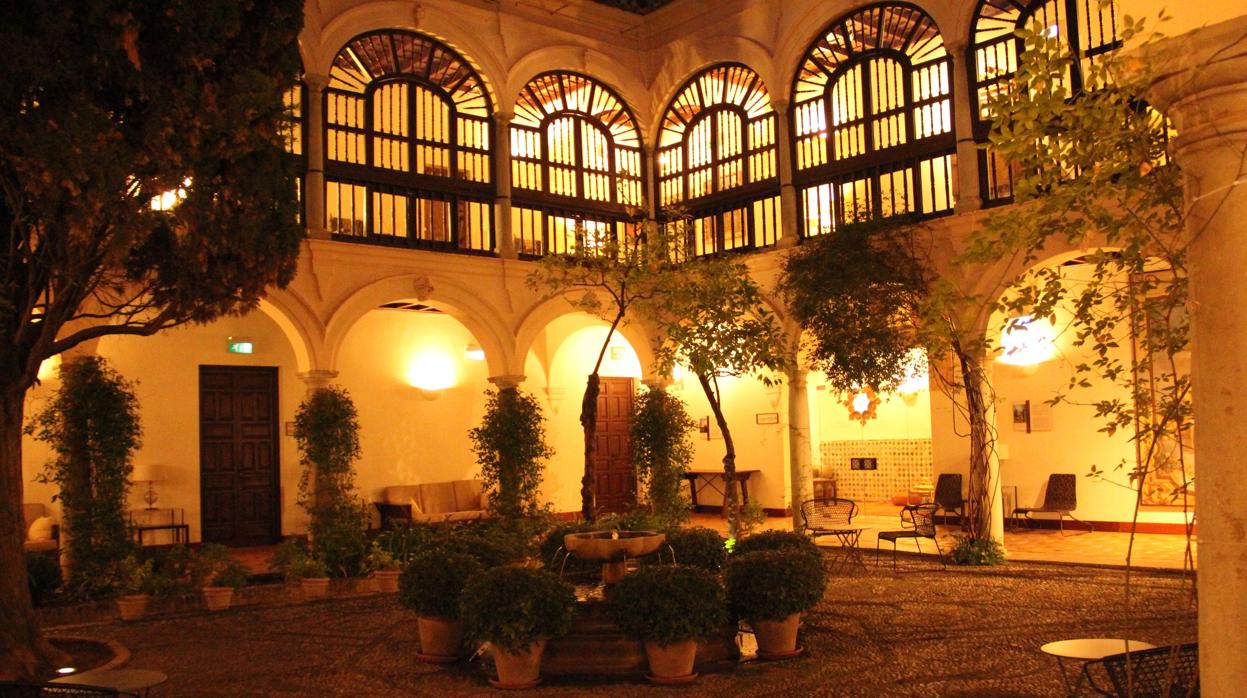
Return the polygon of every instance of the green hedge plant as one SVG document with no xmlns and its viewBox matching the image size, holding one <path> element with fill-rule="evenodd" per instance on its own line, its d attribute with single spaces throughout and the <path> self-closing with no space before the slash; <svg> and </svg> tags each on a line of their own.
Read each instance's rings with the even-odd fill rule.
<svg viewBox="0 0 1247 698">
<path fill-rule="evenodd" d="M 625 576 L 607 592 L 607 599 L 612 618 L 625 635 L 641 641 L 652 641 L 664 646 L 684 640 L 701 640 L 723 629 L 727 621 L 727 608 L 723 588 L 717 577 L 704 569 L 683 565 L 657 565 L 643 568 Z"/>
<path fill-rule="evenodd" d="M 754 552 L 781 550 L 789 548 L 794 548 L 817 554 L 820 552 L 812 539 L 804 535 L 790 531 L 767 531 L 748 536 L 737 540 L 733 550 L 734 555 L 741 555 Z"/>
<path fill-rule="evenodd" d="M 696 567 L 713 572 L 721 570 L 726 559 L 725 539 L 715 530 L 702 527 L 677 529 L 666 532 L 666 542 L 674 553 L 676 563 Z"/>
<path fill-rule="evenodd" d="M 468 580 L 486 569 L 477 559 L 464 553 L 433 550 L 419 555 L 412 559 L 400 577 L 399 602 L 420 616 L 448 620 L 460 620 L 460 601 Z"/>
<path fill-rule="evenodd" d="M 1001 544 L 996 540 L 989 538 L 976 539 L 971 537 L 958 535 L 953 548 L 949 553 L 949 557 L 952 562 L 959 565 L 978 566 L 991 566 L 1005 563 L 1005 552 Z"/>
<path fill-rule="evenodd" d="M 726 566 L 725 580 L 730 607 L 734 616 L 752 621 L 767 620 L 779 621 L 793 614 L 802 612 L 814 607 L 821 600 L 826 584 L 826 573 L 822 565 L 821 555 L 798 548 L 790 547 L 776 550 L 766 550 L 733 555 Z"/>
<path fill-rule="evenodd" d="M 683 477 L 693 459 L 694 451 L 691 434 L 695 426 L 682 401 L 661 388 L 651 388 L 639 396 L 634 404 L 630 432 L 633 451 L 633 463 L 648 500 L 650 511 L 666 527 L 676 526 L 688 520 L 691 503 L 682 492 Z"/>
<path fill-rule="evenodd" d="M 493 514 L 504 521 L 514 521 L 536 514 L 540 509 L 537 501 L 546 459 L 553 455 L 553 450 L 546 441 L 545 420 L 539 404 L 534 397 L 515 387 L 488 391 L 485 413 L 480 425 L 469 432 L 484 488 L 490 494 L 488 506 Z"/>
<path fill-rule="evenodd" d="M 572 586 L 551 572 L 541 569 L 505 566 L 487 570 L 470 578 L 461 598 L 461 615 L 468 634 L 479 641 L 485 641 L 512 653 L 521 652 L 538 640 L 564 635 L 570 630 L 576 601 Z"/>
</svg>

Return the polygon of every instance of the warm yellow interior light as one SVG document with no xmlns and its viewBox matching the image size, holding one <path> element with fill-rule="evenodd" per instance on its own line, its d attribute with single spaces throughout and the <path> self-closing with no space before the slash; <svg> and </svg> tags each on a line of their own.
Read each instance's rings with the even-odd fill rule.
<svg viewBox="0 0 1247 698">
<path fill-rule="evenodd" d="M 443 351 L 433 350 L 427 350 L 414 355 L 409 359 L 406 370 L 406 378 L 409 384 L 426 391 L 440 391 L 454 386 L 457 378 L 456 363 L 452 357 Z"/>
<path fill-rule="evenodd" d="M 48 380 L 56 375 L 57 370 L 61 364 L 61 358 L 59 354 L 42 361 L 38 370 L 37 376 L 39 381 L 44 381 Z"/>
<path fill-rule="evenodd" d="M 485 361 L 485 352 L 479 345 L 467 345 L 465 348 L 465 359 L 475 361 Z"/>
<path fill-rule="evenodd" d="M 1050 359 L 1055 355 L 1055 329 L 1051 321 L 1045 318 L 1034 318 L 1030 316 L 1021 316 L 1008 320 L 1002 330 L 1000 342 L 1001 354 L 997 359 L 1000 363 L 1017 366 L 1027 366 L 1037 364 Z"/>
</svg>

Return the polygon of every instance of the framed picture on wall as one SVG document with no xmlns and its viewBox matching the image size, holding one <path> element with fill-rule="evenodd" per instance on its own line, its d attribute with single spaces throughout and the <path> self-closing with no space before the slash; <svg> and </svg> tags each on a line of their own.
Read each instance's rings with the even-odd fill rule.
<svg viewBox="0 0 1247 698">
<path fill-rule="evenodd" d="M 1014 431 L 1024 431 L 1028 433 L 1031 431 L 1031 416 L 1030 401 L 1029 400 L 1019 403 L 1012 404 L 1013 425 Z"/>
</svg>

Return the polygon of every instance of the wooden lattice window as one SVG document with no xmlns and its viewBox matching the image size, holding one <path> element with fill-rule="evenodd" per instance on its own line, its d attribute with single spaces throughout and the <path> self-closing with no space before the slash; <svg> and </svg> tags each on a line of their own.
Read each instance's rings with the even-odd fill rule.
<svg viewBox="0 0 1247 698">
<path fill-rule="evenodd" d="M 935 22 L 918 7 L 899 3 L 883 3 L 862 8 L 832 23 L 808 51 L 797 74 L 793 89 L 792 112 L 796 178 L 802 194 L 803 235 L 825 234 L 844 221 L 886 217 L 907 213 L 929 216 L 951 213 L 955 198 L 955 137 L 953 133 L 951 61 Z"/>
<path fill-rule="evenodd" d="M 1117 14 L 1115 3 L 1103 4 L 1098 0 L 980 0 L 973 19 L 973 43 L 971 47 L 974 85 L 973 121 L 975 138 L 979 143 L 987 143 L 991 125 L 991 117 L 987 104 L 992 97 L 1002 92 L 1017 69 L 1023 44 L 1014 33 L 1019 29 L 1037 25 L 1051 37 L 1060 39 L 1080 59 L 1071 63 L 1065 82 L 1065 89 L 1071 97 L 1083 89 L 1083 74 L 1087 65 L 1097 57 L 1120 46 L 1116 31 Z M 1015 174 L 1014 168 L 990 148 L 980 153 L 980 182 L 983 199 L 988 204 L 1004 203 L 1012 200 Z"/>
<path fill-rule="evenodd" d="M 482 252 L 493 250 L 492 123 L 490 99 L 478 73 L 456 51 L 433 39 L 413 32 L 389 30 L 365 34 L 349 41 L 335 57 L 324 96 L 326 203 L 326 227 L 339 238 Z"/>
<path fill-rule="evenodd" d="M 776 243 L 780 229 L 779 217 L 775 112 L 766 86 L 754 71 L 741 64 L 723 64 L 709 67 L 689 80 L 675 95 L 663 117 L 657 153 L 659 205 L 669 210 L 679 210 L 690 217 L 690 250 L 697 255 L 733 249 L 764 246 Z"/>
</svg>

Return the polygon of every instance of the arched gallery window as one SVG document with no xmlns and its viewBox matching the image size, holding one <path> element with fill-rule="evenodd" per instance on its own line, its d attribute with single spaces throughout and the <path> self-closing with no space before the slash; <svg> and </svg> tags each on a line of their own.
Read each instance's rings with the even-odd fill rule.
<svg viewBox="0 0 1247 698">
<path fill-rule="evenodd" d="M 303 203 L 305 199 L 303 190 L 306 170 L 306 156 L 304 148 L 305 128 L 303 105 L 305 97 L 304 86 L 301 81 L 284 92 L 283 101 L 286 118 L 286 122 L 281 131 L 284 148 L 289 157 L 295 161 L 298 174 L 295 185 L 297 199 L 299 203 L 299 222 L 304 223 Z"/>
<path fill-rule="evenodd" d="M 534 77 L 519 93 L 511 126 L 511 149 L 513 194 L 512 223 L 517 252 L 527 255 L 568 252 L 586 239 L 585 233 L 625 235 L 643 202 L 641 138 L 634 117 L 622 99 L 611 89 L 590 77 L 570 72 L 551 72 Z"/>
<path fill-rule="evenodd" d="M 842 222 L 912 213 L 929 216 L 951 213 L 955 195 L 955 150 L 951 98 L 951 62 L 935 22 L 919 8 L 901 2 L 868 6 L 833 23 L 808 51 L 795 79 L 792 102 L 795 177 L 801 196 L 804 236 L 826 234 Z"/>
<path fill-rule="evenodd" d="M 345 45 L 334 60 L 324 98 L 325 132 L 326 226 L 336 238 L 442 249 L 488 252 L 493 250 L 491 163 L 491 107 L 482 80 L 463 58 L 442 43 L 413 32 L 390 30 L 361 35 Z"/>
<path fill-rule="evenodd" d="M 721 64 L 706 69 L 683 85 L 664 114 L 657 152 L 659 205 L 678 210 L 691 218 L 689 252 L 698 256 L 732 249 L 761 247 L 774 244 L 780 235 L 780 211 L 776 156 L 776 118 L 766 86 L 755 72 L 742 64 Z"/>
<path fill-rule="evenodd" d="M 991 125 L 986 105 L 988 99 L 1005 89 L 1008 81 L 1018 68 L 1018 58 L 1023 46 L 1015 31 L 1036 23 L 1052 37 L 1059 37 L 1065 45 L 1071 47 L 1080 60 L 1071 64 L 1066 83 L 1067 92 L 1072 96 L 1083 89 L 1083 70 L 1089 62 L 1119 45 L 1116 34 L 1116 11 L 1113 5 L 1103 5 L 1097 0 L 981 0 L 976 9 L 973 26 L 974 108 L 973 120 L 975 137 L 978 142 L 986 144 Z M 991 151 L 981 151 L 980 156 L 980 183 L 985 203 L 1004 203 L 1012 199 L 1014 172 L 1007 162 Z"/>
</svg>

